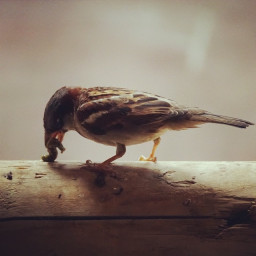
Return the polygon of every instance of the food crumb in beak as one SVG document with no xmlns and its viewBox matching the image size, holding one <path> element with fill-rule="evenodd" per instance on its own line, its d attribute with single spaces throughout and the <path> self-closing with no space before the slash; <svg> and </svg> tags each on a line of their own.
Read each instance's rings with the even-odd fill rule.
<svg viewBox="0 0 256 256">
<path fill-rule="evenodd" d="M 63 140 L 64 134 L 65 133 L 61 132 L 57 131 L 59 132 L 49 133 L 45 132 L 45 145 L 49 154 L 47 155 L 42 156 L 41 159 L 45 162 L 55 162 L 53 161 L 57 158 L 58 152 L 56 148 L 58 148 L 61 152 L 62 154 L 65 150 L 65 149 L 61 142 Z"/>
</svg>

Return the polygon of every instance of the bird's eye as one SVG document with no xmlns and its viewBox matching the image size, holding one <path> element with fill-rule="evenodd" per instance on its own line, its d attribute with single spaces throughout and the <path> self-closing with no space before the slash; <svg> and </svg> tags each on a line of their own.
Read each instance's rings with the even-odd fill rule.
<svg viewBox="0 0 256 256">
<path fill-rule="evenodd" d="M 60 118 L 57 118 L 56 121 L 58 124 L 61 122 Z"/>
</svg>

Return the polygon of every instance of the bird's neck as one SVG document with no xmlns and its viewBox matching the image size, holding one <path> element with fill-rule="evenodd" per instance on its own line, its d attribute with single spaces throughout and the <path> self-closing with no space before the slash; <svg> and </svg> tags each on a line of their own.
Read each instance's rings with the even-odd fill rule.
<svg viewBox="0 0 256 256">
<path fill-rule="evenodd" d="M 73 112 L 68 114 L 67 114 L 64 119 L 64 124 L 63 129 L 67 131 L 70 130 L 75 130 L 74 121 L 74 114 Z"/>
<path fill-rule="evenodd" d="M 64 125 L 63 129 L 68 131 L 69 130 L 75 130 L 74 119 L 74 109 L 79 96 L 80 96 L 82 88 L 78 87 L 73 87 L 75 88 L 69 87 L 68 88 L 68 94 L 71 96 L 72 102 L 73 111 L 67 114 L 66 115 L 64 118 Z"/>
</svg>

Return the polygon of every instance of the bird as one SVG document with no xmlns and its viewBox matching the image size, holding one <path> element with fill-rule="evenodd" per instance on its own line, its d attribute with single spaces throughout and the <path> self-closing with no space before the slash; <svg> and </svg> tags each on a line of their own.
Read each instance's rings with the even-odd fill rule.
<svg viewBox="0 0 256 256">
<path fill-rule="evenodd" d="M 205 110 L 195 107 L 189 107 L 179 104 L 173 100 L 150 93 L 122 88 L 114 87 L 93 87 L 89 88 L 64 86 L 57 90 L 52 96 L 46 105 L 43 119 L 45 135 L 44 136 L 45 145 L 49 154 L 41 157 L 43 161 L 52 162 L 57 158 L 57 147 L 62 153 L 65 149 L 62 144 L 65 133 L 71 130 L 75 130 L 82 136 L 95 142 L 116 147 L 116 154 L 101 163 L 100 166 L 105 166 L 122 157 L 126 151 L 126 146 L 143 143 L 149 141 L 153 141 L 153 148 L 149 157 L 140 156 L 139 160 L 156 162 L 155 152 L 160 142 L 161 135 L 170 130 L 182 130 L 197 127 L 202 124 L 207 123 L 214 123 L 223 124 L 240 128 L 246 128 L 254 123 L 237 118 L 214 114 Z"/>
</svg>

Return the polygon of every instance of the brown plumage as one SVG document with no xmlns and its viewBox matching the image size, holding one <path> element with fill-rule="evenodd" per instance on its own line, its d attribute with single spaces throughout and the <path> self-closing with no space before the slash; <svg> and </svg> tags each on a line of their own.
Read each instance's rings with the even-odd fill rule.
<svg viewBox="0 0 256 256">
<path fill-rule="evenodd" d="M 102 163 L 107 164 L 124 155 L 127 145 L 131 145 L 145 142 L 150 140 L 154 141 L 154 147 L 149 158 L 140 158 L 143 160 L 156 161 L 154 154 L 157 146 L 160 141 L 160 136 L 168 130 L 180 130 L 195 127 L 204 123 L 217 123 L 229 125 L 241 128 L 245 128 L 254 123 L 236 118 L 213 114 L 207 111 L 197 108 L 192 108 L 181 105 L 172 100 L 153 94 L 120 88 L 110 87 L 77 88 L 61 87 L 52 97 L 49 101 L 46 107 L 44 116 L 45 142 L 46 147 L 50 153 L 53 147 L 54 137 L 61 143 L 66 131 L 71 130 L 75 130 L 83 136 L 96 142 L 117 147 L 117 152 L 115 156 Z M 48 159 L 54 161 L 58 155 L 49 157 L 44 157 L 44 162 Z M 63 146 L 59 143 L 58 147 Z"/>
</svg>

